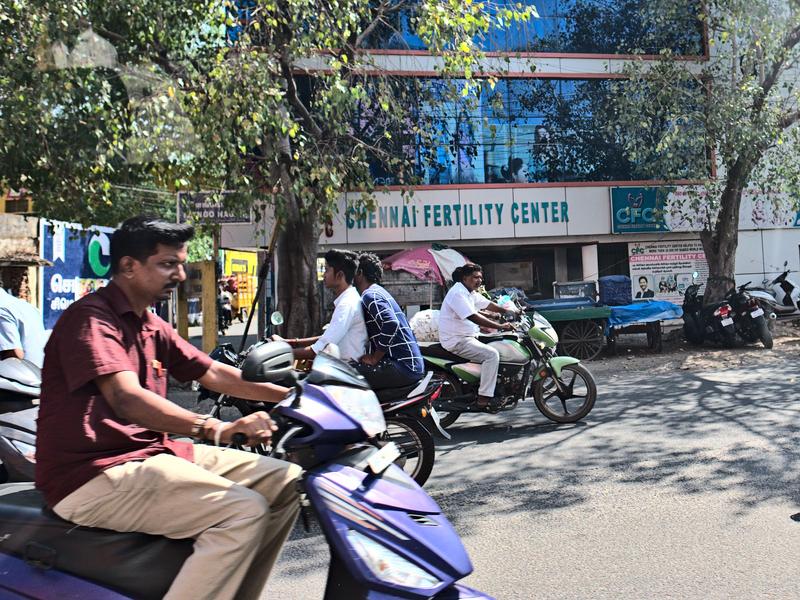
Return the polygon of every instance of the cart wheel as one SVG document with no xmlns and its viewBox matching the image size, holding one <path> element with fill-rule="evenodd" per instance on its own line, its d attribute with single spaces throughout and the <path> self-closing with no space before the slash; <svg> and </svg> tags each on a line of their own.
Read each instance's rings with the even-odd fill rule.
<svg viewBox="0 0 800 600">
<path fill-rule="evenodd" d="M 564 327 L 559 334 L 561 344 L 562 352 L 567 355 L 583 360 L 591 360 L 599 354 L 603 347 L 605 341 L 602 325 L 597 322 L 592 320 L 578 320 L 568 322 Z"/>
<path fill-rule="evenodd" d="M 662 352 L 663 344 L 661 325 L 660 321 L 648 322 L 646 325 L 646 331 L 648 346 L 651 350 L 658 353 Z"/>
</svg>

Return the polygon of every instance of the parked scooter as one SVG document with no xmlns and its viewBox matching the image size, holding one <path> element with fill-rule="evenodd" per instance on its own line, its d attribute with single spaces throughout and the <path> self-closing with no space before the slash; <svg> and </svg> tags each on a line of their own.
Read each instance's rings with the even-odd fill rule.
<svg viewBox="0 0 800 600">
<path fill-rule="evenodd" d="M 800 321 L 800 286 L 788 277 L 790 272 L 788 268 L 788 261 L 784 262 L 784 272 L 771 281 L 767 280 L 763 282 L 764 288 L 753 288 L 748 290 L 751 295 L 758 300 L 768 317 L 774 321 Z"/>
<path fill-rule="evenodd" d="M 29 481 L 33 479 L 35 463 L 35 442 L 36 420 L 38 413 L 38 398 L 40 394 L 41 372 L 37 366 L 25 360 L 11 358 L 0 361 L 0 483 L 11 481 Z"/>
<path fill-rule="evenodd" d="M 482 408 L 476 405 L 480 378 L 480 364 L 471 362 L 446 350 L 438 343 L 419 343 L 425 361 L 434 372 L 442 376 L 449 385 L 434 405 L 441 416 L 441 425 L 448 428 L 464 412 L 495 412 L 513 409 L 519 401 L 532 396 L 537 407 L 546 418 L 559 423 L 573 423 L 585 417 L 593 408 L 596 398 L 596 386 L 593 376 L 576 358 L 555 355 L 559 337 L 551 324 L 539 314 L 534 312 L 530 316 L 522 314 L 516 322 L 515 332 L 481 336 L 478 340 L 496 348 L 501 357 L 494 397 L 502 398 L 502 405 L 495 409 Z"/>
<path fill-rule="evenodd" d="M 456 582 L 473 570 L 464 546 L 437 504 L 394 463 L 399 453 L 394 443 L 381 446 L 376 437 L 387 428 L 375 395 L 347 364 L 325 354 L 318 355 L 312 370 L 304 380 L 296 380 L 292 367 L 292 350 L 286 343 L 274 342 L 254 346 L 243 363 L 243 377 L 252 381 L 292 384 L 295 394 L 271 411 L 278 427 L 274 455 L 290 458 L 305 468 L 300 485 L 329 545 L 331 557 L 325 599 L 414 598 L 490 599 Z M 127 598 L 161 598 L 192 549 L 192 540 L 175 540 L 135 533 L 122 533 L 79 526 L 63 521 L 43 507 L 40 495 L 25 484 L 8 484 L 0 489 L 0 589 L 15 597 L 37 598 L 66 597 L 120 600 Z"/>
<path fill-rule="evenodd" d="M 773 345 L 773 339 L 768 326 L 768 319 L 756 298 L 752 297 L 747 288 L 750 281 L 736 288 L 732 288 L 725 297 L 733 309 L 732 315 L 736 332 L 745 343 L 753 343 L 760 340 L 765 348 L 770 349 Z"/>
<path fill-rule="evenodd" d="M 728 347 L 734 347 L 736 339 L 736 332 L 733 317 L 733 309 L 727 301 L 723 301 L 704 306 L 703 301 L 703 295 L 699 293 L 700 285 L 694 282 L 699 273 L 694 272 L 691 284 L 686 289 L 684 293 L 683 310 L 683 327 L 684 335 L 688 342 L 695 345 L 701 345 L 707 340 L 715 342 Z"/>
</svg>

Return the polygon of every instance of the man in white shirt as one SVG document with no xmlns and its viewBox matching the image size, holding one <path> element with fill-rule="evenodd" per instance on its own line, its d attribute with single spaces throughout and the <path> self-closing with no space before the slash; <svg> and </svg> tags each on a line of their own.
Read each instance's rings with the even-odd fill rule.
<svg viewBox="0 0 800 600">
<path fill-rule="evenodd" d="M 10 294 L 3 289 L 0 281 L 0 359 L 4 359 L 14 357 L 27 360 L 41 368 L 43 363 L 44 349 L 47 339 L 43 325 L 42 315 L 39 310 L 27 302 Z"/>
<path fill-rule="evenodd" d="M 440 310 L 439 321 L 439 334 L 441 346 L 450 352 L 468 360 L 481 363 L 481 374 L 477 406 L 485 409 L 495 403 L 494 394 L 499 365 L 499 354 L 497 350 L 477 339 L 481 328 L 501 329 L 505 331 L 514 330 L 510 323 L 499 324 L 482 315 L 477 311 L 486 310 L 498 313 L 508 312 L 484 297 L 476 291 L 483 283 L 481 266 L 473 263 L 468 263 L 453 272 L 456 282 L 446 295 Z"/>
<path fill-rule="evenodd" d="M 294 357 L 300 359 L 312 359 L 329 344 L 337 345 L 342 359 L 356 361 L 367 352 L 367 332 L 361 305 L 361 295 L 352 285 L 358 263 L 356 253 L 333 249 L 325 253 L 326 269 L 322 283 L 335 294 L 334 311 L 327 329 L 320 337 L 286 340 L 294 349 Z"/>
</svg>

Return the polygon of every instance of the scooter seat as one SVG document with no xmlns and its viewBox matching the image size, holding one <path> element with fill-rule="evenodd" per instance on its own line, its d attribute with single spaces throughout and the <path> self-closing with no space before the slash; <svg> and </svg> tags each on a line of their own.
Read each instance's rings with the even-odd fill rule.
<svg viewBox="0 0 800 600">
<path fill-rule="evenodd" d="M 450 352 L 445 349 L 438 343 L 434 343 L 429 345 L 420 345 L 423 357 L 430 357 L 439 358 L 460 363 L 470 362 L 468 360 Z"/>
<path fill-rule="evenodd" d="M 176 540 L 139 533 L 122 533 L 108 530 L 78 526 L 62 519 L 46 508 L 40 493 L 27 484 L 10 484 L 3 487 L 0 497 L 0 533 L 0 552 L 16 555 L 36 564 L 72 574 L 110 588 L 132 598 L 153 599 L 163 598 L 177 573 L 193 549 L 193 539 Z"/>
</svg>

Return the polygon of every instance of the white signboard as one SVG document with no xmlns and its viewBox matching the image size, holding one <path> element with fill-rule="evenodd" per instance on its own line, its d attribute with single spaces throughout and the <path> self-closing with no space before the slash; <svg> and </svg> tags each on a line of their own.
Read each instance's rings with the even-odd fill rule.
<svg viewBox="0 0 800 600">
<path fill-rule="evenodd" d="M 703 284 L 708 276 L 708 266 L 700 240 L 677 240 L 673 241 L 637 242 L 628 245 L 633 300 L 648 299 L 664 300 L 682 305 L 682 295 L 688 285 L 692 284 L 692 275 L 695 270 L 699 274 L 697 282 Z"/>
</svg>

